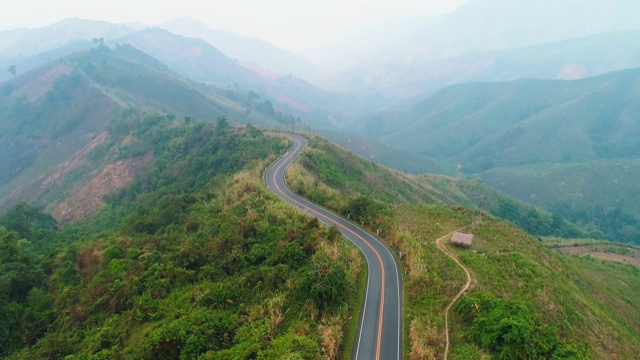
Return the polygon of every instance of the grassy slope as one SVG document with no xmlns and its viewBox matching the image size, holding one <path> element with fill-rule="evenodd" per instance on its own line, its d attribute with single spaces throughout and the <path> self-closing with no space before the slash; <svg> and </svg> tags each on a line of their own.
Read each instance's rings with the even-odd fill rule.
<svg viewBox="0 0 640 360">
<path fill-rule="evenodd" d="M 324 131 L 323 136 L 335 143 L 354 153 L 383 165 L 397 169 L 406 173 L 417 174 L 431 173 L 432 174 L 455 175 L 456 171 L 455 166 L 430 158 L 425 157 L 406 151 L 402 150 L 362 137 L 358 137 L 343 133 Z"/>
<path fill-rule="evenodd" d="M 345 206 L 347 198 L 333 196 L 328 196 L 324 193 L 335 191 L 326 187 L 328 186 L 354 196 L 360 194 L 394 204 L 413 203 L 423 202 L 444 205 L 460 205 L 475 209 L 481 208 L 495 215 L 503 217 L 538 235 L 581 235 L 580 231 L 573 226 L 562 221 L 553 221 L 551 214 L 509 197 L 485 185 L 479 181 L 470 181 L 443 176 L 432 175 L 414 176 L 390 170 L 384 167 L 365 160 L 329 143 L 321 138 L 311 138 L 312 148 L 301 155 L 300 162 L 309 172 L 305 172 L 294 164 L 294 170 L 300 177 L 291 181 L 292 187 L 313 200 L 320 202 L 330 201 L 333 208 L 339 209 Z"/>
<path fill-rule="evenodd" d="M 556 327 L 561 338 L 577 340 L 593 358 L 631 358 L 637 354 L 640 312 L 635 299 L 639 294 L 638 269 L 631 266 L 562 255 L 541 245 L 538 241 L 507 222 L 483 215 L 480 224 L 469 228 L 474 215 L 470 210 L 441 206 L 474 203 L 454 183 L 464 181 L 436 177 L 422 179 L 424 190 L 418 191 L 419 186 L 407 188 L 408 178 L 348 154 L 317 139 L 312 139 L 312 146 L 288 175 L 289 184 L 297 191 L 338 211 L 347 205 L 350 198 L 364 194 L 393 203 L 382 222 L 383 236 L 392 247 L 402 252 L 405 269 L 405 288 L 407 351 L 411 358 L 437 356 L 444 351 L 444 308 L 463 283 L 463 271 L 435 248 L 434 240 L 461 227 L 473 231 L 476 237 L 473 250 L 455 250 L 474 274 L 474 289 L 488 292 L 515 301 L 523 301 L 533 306 L 545 322 Z M 453 359 L 481 358 L 481 352 L 467 339 L 467 333 L 460 320 L 455 320 Z M 439 205 L 410 205 L 406 203 L 420 198 Z M 365 185 L 359 188 L 350 185 L 360 181 Z M 327 164 L 328 154 L 332 154 L 335 160 Z M 310 161 L 309 157 L 322 159 L 326 160 Z M 321 179 L 313 183 L 316 175 Z"/>
</svg>

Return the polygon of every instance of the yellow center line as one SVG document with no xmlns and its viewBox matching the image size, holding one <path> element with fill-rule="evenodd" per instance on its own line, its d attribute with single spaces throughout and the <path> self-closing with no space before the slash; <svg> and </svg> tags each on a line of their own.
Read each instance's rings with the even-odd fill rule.
<svg viewBox="0 0 640 360">
<path fill-rule="evenodd" d="M 380 360 L 380 354 L 382 333 L 382 329 L 384 314 L 385 290 L 385 267 L 380 255 L 372 245 L 366 240 L 355 232 L 339 223 L 335 222 L 325 215 L 314 210 L 292 198 L 283 192 L 280 188 L 276 179 L 276 175 L 287 161 L 283 161 L 273 173 L 273 181 L 276 188 L 280 194 L 294 203 L 315 214 L 316 216 L 321 217 L 337 225 L 352 234 L 368 246 L 375 254 L 380 264 L 382 274 L 381 285 L 381 294 L 377 340 L 376 355 L 376 360 Z M 296 149 L 291 152 L 292 155 L 294 153 L 299 149 L 302 144 L 301 142 L 296 142 Z M 292 158 L 290 154 L 287 159 Z"/>
</svg>

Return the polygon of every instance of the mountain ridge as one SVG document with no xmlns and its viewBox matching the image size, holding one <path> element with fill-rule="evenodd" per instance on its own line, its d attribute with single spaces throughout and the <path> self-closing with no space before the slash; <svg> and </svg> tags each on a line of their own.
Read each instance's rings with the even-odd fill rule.
<svg viewBox="0 0 640 360">
<path fill-rule="evenodd" d="M 414 102 L 416 98 L 423 97 L 450 85 L 473 82 L 501 82 L 529 78 L 575 80 L 640 66 L 640 58 L 634 50 L 640 48 L 640 30 L 631 30 L 604 33 L 544 44 L 500 51 L 489 51 L 473 52 L 441 60 L 412 61 L 391 63 L 384 67 L 361 65 L 340 72 L 327 82 L 329 86 L 343 91 L 376 92 L 393 99 L 407 99 Z"/>
<path fill-rule="evenodd" d="M 637 142 L 633 136 L 638 126 L 632 115 L 637 109 L 636 104 L 640 99 L 638 88 L 640 77 L 640 67 L 573 81 L 549 80 L 521 80 L 499 83 L 476 83 L 455 85 L 446 88 L 405 110 L 391 111 L 366 117 L 355 123 L 351 130 L 424 155 L 439 157 L 468 167 L 466 173 L 477 171 L 471 165 L 479 162 L 483 156 L 495 163 L 481 165 L 487 167 L 541 162 L 584 161 L 604 157 L 621 157 L 637 154 Z M 548 146 L 548 151 L 526 145 L 535 140 Z M 605 122 L 611 120 L 610 115 L 616 122 L 616 127 L 606 126 Z M 495 147 L 501 141 L 512 145 Z"/>
</svg>

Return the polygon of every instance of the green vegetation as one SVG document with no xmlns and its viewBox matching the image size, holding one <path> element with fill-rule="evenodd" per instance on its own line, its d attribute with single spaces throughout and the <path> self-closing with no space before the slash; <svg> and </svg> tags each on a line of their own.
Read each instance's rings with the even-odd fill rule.
<svg viewBox="0 0 640 360">
<path fill-rule="evenodd" d="M 639 93 L 640 70 L 636 68 L 574 81 L 542 80 L 522 80 L 499 83 L 476 83 L 457 85 L 443 89 L 405 110 L 389 111 L 364 118 L 353 127 L 354 132 L 423 156 L 459 165 L 460 173 L 469 176 L 479 176 L 497 189 L 557 214 L 559 220 L 567 220 L 580 226 L 592 237 L 640 244 L 640 210 L 638 206 L 636 180 L 638 176 L 637 158 L 640 153 Z M 526 225 L 527 230 L 540 234 L 578 236 L 567 229 L 535 230 Z M 406 164 L 396 160 L 393 166 L 401 170 Z M 510 219 L 522 226 L 526 221 Z"/>
<path fill-rule="evenodd" d="M 478 292 L 464 298 L 456 304 L 455 311 L 469 326 L 469 338 L 475 343 L 485 349 L 498 353 L 500 359 L 582 359 L 586 358 L 573 342 L 566 342 L 559 339 L 555 328 L 542 323 L 540 316 L 533 307 L 523 302 L 515 302 L 497 298 L 493 294 Z"/>
<path fill-rule="evenodd" d="M 481 209 L 491 212 L 503 212 L 503 216 L 544 232 L 570 234 L 577 230 L 556 216 L 543 212 L 530 213 L 531 208 L 502 194 L 480 192 L 484 187 L 481 182 L 434 176 L 413 177 L 389 171 L 345 152 L 315 137 L 312 146 L 288 172 L 288 182 L 293 189 L 338 212 L 349 213 L 373 231 L 380 228 L 380 235 L 395 250 L 402 253 L 404 276 L 406 357 L 413 359 L 440 357 L 444 351 L 444 310 L 464 282 L 464 273 L 452 260 L 437 249 L 434 241 L 459 229 L 475 234 L 472 249 L 449 248 L 472 273 L 472 292 L 462 299 L 457 312 L 451 320 L 452 359 L 485 359 L 520 353 L 522 358 L 633 358 L 639 351 L 640 309 L 634 300 L 638 295 L 640 269 L 631 265 L 565 255 L 547 247 L 512 224 L 477 210 L 477 195 L 485 195 Z M 490 300 L 480 317 L 471 317 L 464 310 L 479 297 Z M 432 205 L 412 204 L 416 198 L 421 200 Z"/>
<path fill-rule="evenodd" d="M 378 141 L 374 141 L 364 137 L 360 137 L 347 134 L 329 131 L 323 131 L 323 135 L 329 140 L 350 151 L 361 156 L 366 159 L 372 160 L 382 165 L 396 169 L 406 173 L 415 174 L 440 174 L 452 176 L 456 173 L 455 166 L 441 161 L 389 146 Z"/>
<path fill-rule="evenodd" d="M 116 107 L 109 99 L 94 88 L 80 74 L 72 74 L 58 78 L 53 82 L 51 91 L 32 102 L 25 94 L 0 98 L 0 103 L 4 111 L 0 111 L 0 147 L 8 154 L 0 159 L 0 168 L 4 169 L 0 178 L 0 186 L 7 184 L 31 166 L 37 163 L 38 158 L 48 151 L 55 153 L 65 152 L 58 146 L 51 146 L 59 142 L 64 144 L 70 154 L 80 149 L 86 140 L 85 133 L 100 132 L 112 117 L 116 115 Z M 78 104 L 91 104 L 88 106 L 78 106 Z"/>
<path fill-rule="evenodd" d="M 345 192 L 352 197 L 366 196 L 376 200 L 394 204 L 419 203 L 427 203 L 445 205 L 457 205 L 490 213 L 508 220 L 535 235 L 546 236 L 550 235 L 568 237 L 578 237 L 586 234 L 562 218 L 512 198 L 489 187 L 477 180 L 471 181 L 435 175 L 414 176 L 392 171 L 358 157 L 339 148 L 318 137 L 314 137 L 310 139 L 312 147 L 302 154 L 299 162 L 301 166 L 293 166 L 289 174 L 291 187 L 309 199 L 324 204 L 339 211 L 345 207 L 348 200 L 337 194 L 336 190 Z"/>
<path fill-rule="evenodd" d="M 56 171 L 57 166 L 66 162 L 103 133 L 113 121 L 119 121 L 151 111 L 161 112 L 171 118 L 212 120 L 225 115 L 231 123 L 251 123 L 263 125 L 278 124 L 273 118 L 261 112 L 246 113 L 244 103 L 233 101 L 232 91 L 224 91 L 184 79 L 169 71 L 167 67 L 148 55 L 128 45 L 119 45 L 112 49 L 102 46 L 74 54 L 17 77 L 5 83 L 0 91 L 0 150 L 5 156 L 0 157 L 0 209 L 7 211 L 15 203 L 14 196 L 23 201 L 45 202 L 50 205 L 63 197 L 60 193 L 47 192 L 50 188 L 41 181 Z M 68 185 L 66 191 L 88 179 L 79 176 L 73 183 L 67 176 Z M 90 174 L 90 169 L 77 170 L 84 174 Z"/>
<path fill-rule="evenodd" d="M 518 198 L 554 211 L 572 222 L 577 224 L 588 231 L 590 237 L 632 243 L 640 244 L 640 202 L 634 201 L 637 197 L 637 179 L 640 175 L 640 162 L 636 159 L 614 159 L 574 164 L 534 165 L 490 170 L 479 175 L 483 180 L 498 189 Z"/>
<path fill-rule="evenodd" d="M 262 185 L 261 170 L 288 146 L 284 139 L 265 135 L 255 127 L 232 128 L 223 117 L 214 124 L 195 122 L 185 123 L 160 115 L 132 116 L 112 124 L 109 137 L 90 157 L 116 160 L 152 151 L 156 160 L 128 188 L 108 197 L 104 210 L 88 222 L 71 224 L 58 231 L 50 217 L 27 205 L 20 205 L 0 218 L 0 356 L 9 359 L 37 358 L 68 359 L 290 359 L 338 358 L 344 350 L 343 337 L 355 307 L 356 284 L 363 268 L 361 255 L 332 229 L 328 229 L 279 201 Z"/>
<path fill-rule="evenodd" d="M 640 101 L 637 84 L 640 77 L 640 69 L 631 69 L 575 81 L 526 80 L 498 83 L 476 83 L 457 85 L 446 88 L 418 103 L 405 111 L 387 112 L 364 118 L 353 126 L 356 132 L 412 152 L 462 165 L 461 172 L 473 174 L 492 168 L 539 163 L 564 163 L 616 158 L 636 157 L 640 150 L 640 143 L 638 139 L 639 123 L 635 121 Z"/>
</svg>

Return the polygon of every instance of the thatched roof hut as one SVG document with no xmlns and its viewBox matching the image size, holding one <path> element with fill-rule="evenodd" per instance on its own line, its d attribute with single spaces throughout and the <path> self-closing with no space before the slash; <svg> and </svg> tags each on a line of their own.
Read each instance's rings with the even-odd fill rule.
<svg viewBox="0 0 640 360">
<path fill-rule="evenodd" d="M 472 244 L 473 238 L 473 234 L 470 234 L 458 232 L 454 232 L 451 238 L 451 243 L 452 243 L 457 246 L 462 247 L 470 247 Z"/>
</svg>

